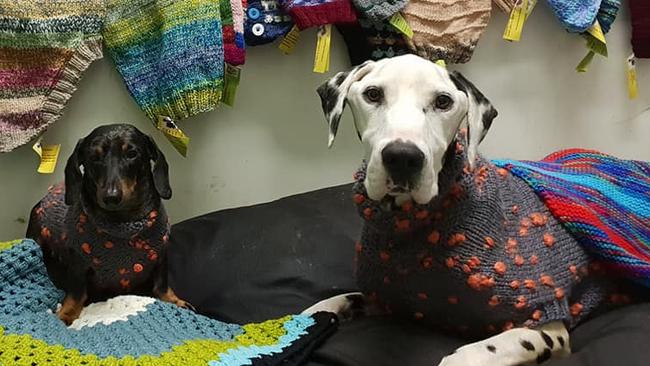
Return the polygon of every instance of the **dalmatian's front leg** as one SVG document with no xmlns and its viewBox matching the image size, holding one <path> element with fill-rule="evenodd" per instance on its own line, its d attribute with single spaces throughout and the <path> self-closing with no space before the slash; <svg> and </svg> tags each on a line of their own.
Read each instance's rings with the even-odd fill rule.
<svg viewBox="0 0 650 366">
<path fill-rule="evenodd" d="M 457 349 L 454 353 L 444 358 L 438 366 L 515 366 L 542 363 L 553 357 L 566 357 L 571 354 L 568 331 L 562 322 L 552 322 L 535 329 L 518 328 L 509 330 L 485 340 L 470 344 Z"/>
</svg>

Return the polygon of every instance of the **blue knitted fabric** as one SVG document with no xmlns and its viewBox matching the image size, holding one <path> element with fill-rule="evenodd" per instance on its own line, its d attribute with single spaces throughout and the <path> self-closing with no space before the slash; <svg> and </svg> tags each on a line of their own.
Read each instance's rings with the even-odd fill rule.
<svg viewBox="0 0 650 366">
<path fill-rule="evenodd" d="M 223 365 L 250 365 L 260 361 L 265 365 L 285 361 L 300 352 L 303 346 L 323 335 L 323 323 L 327 323 L 326 328 L 333 324 L 331 317 L 323 322 L 322 313 L 311 316 L 289 316 L 259 324 L 239 325 L 223 323 L 194 313 L 167 303 L 152 300 L 143 311 L 128 316 L 128 321 L 119 320 L 108 324 L 100 323 L 75 329 L 66 327 L 52 312 L 64 294 L 49 281 L 39 246 L 31 240 L 24 240 L 11 245 L 0 245 L 0 364 L 51 365 L 106 365 L 194 365 L 198 364 Z"/>
<path fill-rule="evenodd" d="M 288 33 L 294 24 L 291 17 L 285 12 L 277 0 L 268 0 L 263 1 L 257 0 L 249 0 L 245 11 L 244 36 L 246 44 L 250 46 L 256 46 L 270 43 Z"/>
<path fill-rule="evenodd" d="M 548 0 L 549 4 L 560 21 L 569 32 L 582 33 L 592 26 L 599 10 L 602 0 Z"/>
<path fill-rule="evenodd" d="M 619 9 L 621 4 L 621 0 L 602 0 L 600 8 L 597 15 L 597 19 L 599 22 L 604 33 L 608 33 L 610 30 L 612 25 L 616 18 Z"/>
</svg>

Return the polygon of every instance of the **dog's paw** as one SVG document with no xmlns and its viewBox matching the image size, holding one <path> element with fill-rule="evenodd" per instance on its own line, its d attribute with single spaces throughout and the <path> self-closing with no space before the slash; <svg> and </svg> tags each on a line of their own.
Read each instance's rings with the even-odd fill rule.
<svg viewBox="0 0 650 366">
<path fill-rule="evenodd" d="M 63 321 L 66 326 L 70 326 L 76 319 L 78 319 L 81 313 L 82 307 L 77 307 L 79 308 L 66 308 L 68 309 L 60 308 L 56 313 L 57 317 L 62 321 Z"/>
<path fill-rule="evenodd" d="M 168 288 L 165 293 L 157 294 L 157 297 L 162 301 L 174 304 L 179 307 L 190 310 L 196 312 L 196 308 L 188 302 L 179 298 L 171 288 Z"/>
<path fill-rule="evenodd" d="M 190 303 L 179 298 L 177 298 L 176 301 L 172 302 L 173 303 L 178 307 L 190 310 L 194 312 L 196 312 L 196 308 L 191 304 Z"/>
</svg>

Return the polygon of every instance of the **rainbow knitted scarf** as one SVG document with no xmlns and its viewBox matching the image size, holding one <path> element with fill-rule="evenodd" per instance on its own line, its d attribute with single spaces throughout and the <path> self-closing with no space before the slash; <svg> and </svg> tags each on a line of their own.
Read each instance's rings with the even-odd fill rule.
<svg viewBox="0 0 650 366">
<path fill-rule="evenodd" d="M 222 26 L 220 21 L 219 2 L 211 0 L 111 0 L 103 31 L 106 47 L 121 74 L 130 93 L 149 118 L 155 121 L 160 116 L 166 116 L 179 120 L 213 109 L 219 104 L 223 87 L 224 59 L 222 40 Z"/>
<path fill-rule="evenodd" d="M 546 204 L 554 215 L 574 237 L 594 255 L 622 275 L 650 287 L 650 163 L 630 160 L 622 160 L 594 151 L 574 149 L 555 152 L 539 162 L 506 160 L 493 161 L 496 165 L 509 170 L 516 176 L 526 181 Z"/>
<path fill-rule="evenodd" d="M 246 365 L 299 365 L 314 345 L 329 335 L 337 327 L 332 314 L 318 313 L 312 316 L 289 316 L 257 324 L 237 325 L 220 322 L 154 299 L 135 296 L 121 296 L 104 303 L 92 304 L 84 309 L 80 318 L 68 328 L 52 313 L 63 294 L 48 278 L 39 246 L 30 239 L 0 244 L 0 365 L 132 365 L 176 365 L 180 366 L 197 365 L 223 366 Z"/>
<path fill-rule="evenodd" d="M 70 0 L 24 1 L 3 1 L 0 7 L 0 152 L 8 152 L 28 142 L 42 132 L 61 116 L 63 108 L 75 90 L 83 72 L 94 60 L 102 57 L 100 29 L 104 15 L 103 0 Z"/>
</svg>

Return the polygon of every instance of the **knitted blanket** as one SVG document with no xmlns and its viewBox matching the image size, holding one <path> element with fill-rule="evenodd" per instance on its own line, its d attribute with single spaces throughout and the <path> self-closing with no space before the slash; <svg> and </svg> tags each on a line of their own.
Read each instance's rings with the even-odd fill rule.
<svg viewBox="0 0 650 366">
<path fill-rule="evenodd" d="M 29 239 L 0 244 L 0 365 L 181 365 L 185 366 L 200 365 L 222 366 L 229 365 L 298 365 L 314 346 L 334 331 L 336 324 L 332 314 L 320 313 L 310 316 L 289 316 L 256 324 L 239 325 L 220 322 L 154 299 L 134 296 L 124 296 L 86 307 L 79 318 L 68 328 L 52 313 L 63 294 L 49 281 L 39 246 Z"/>
<path fill-rule="evenodd" d="M 539 196 L 557 219 L 585 248 L 619 273 L 645 285 L 650 287 L 650 163 L 630 160 L 623 160 L 594 151 L 574 149 L 555 152 L 539 162 L 506 160 L 496 160 L 495 165 L 508 169 L 516 176 L 527 182 Z"/>
</svg>

